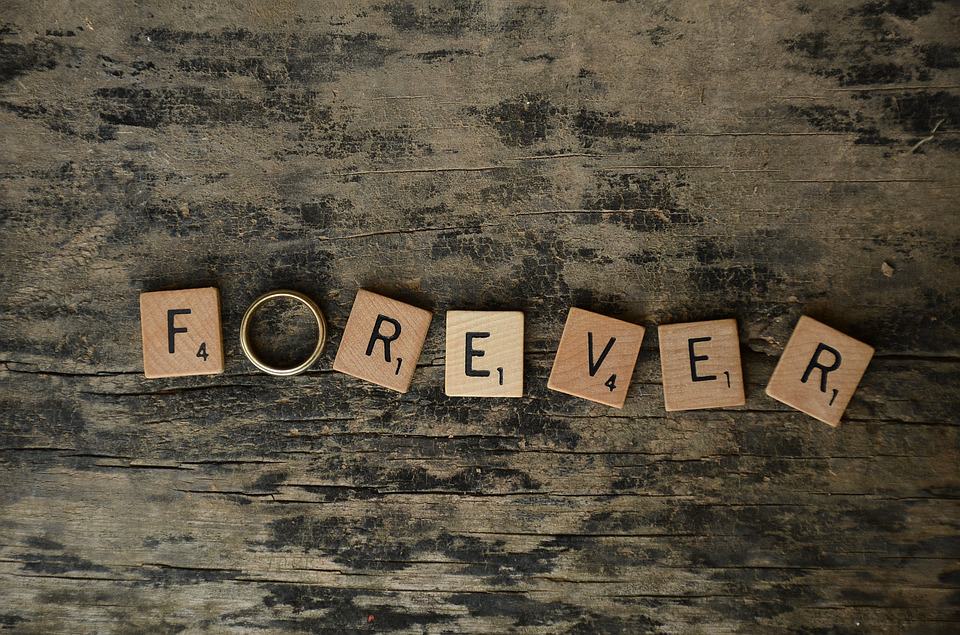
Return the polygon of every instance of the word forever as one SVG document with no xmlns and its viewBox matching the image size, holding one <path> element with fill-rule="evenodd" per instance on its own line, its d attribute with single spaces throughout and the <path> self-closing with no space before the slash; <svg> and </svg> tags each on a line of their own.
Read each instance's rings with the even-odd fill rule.
<svg viewBox="0 0 960 635">
<path fill-rule="evenodd" d="M 767 395 L 830 425 L 837 426 L 872 357 L 873 348 L 804 315 L 800 319 L 766 387 Z M 659 325 L 657 329 L 665 410 L 671 411 L 742 406 L 746 403 L 737 322 L 733 319 Z M 332 367 L 345 374 L 402 393 L 409 391 L 433 316 L 431 312 L 363 289 L 356 294 Z M 644 326 L 577 308 L 569 310 L 547 383 L 548 389 L 616 408 L 624 407 L 645 333 Z M 144 371 L 147 378 L 216 374 L 224 371 L 219 294 L 215 287 L 143 293 L 140 297 Z M 454 310 L 446 312 L 444 394 L 454 397 L 522 397 L 524 393 L 524 314 L 519 311 L 475 311 Z"/>
</svg>

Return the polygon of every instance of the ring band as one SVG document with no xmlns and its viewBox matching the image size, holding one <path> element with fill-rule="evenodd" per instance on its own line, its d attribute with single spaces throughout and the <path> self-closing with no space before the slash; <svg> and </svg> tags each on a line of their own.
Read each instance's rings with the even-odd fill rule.
<svg viewBox="0 0 960 635">
<path fill-rule="evenodd" d="M 325 345 L 326 333 L 326 324 L 323 314 L 315 302 L 305 295 L 296 291 L 288 290 L 277 290 L 266 293 L 255 300 L 246 311 L 242 319 L 240 330 L 240 341 L 243 352 L 249 361 L 255 366 L 266 373 L 277 376 L 291 376 L 300 374 L 307 370 L 319 357 Z M 275 298 L 292 298 L 304 304 L 310 311 L 316 320 L 318 328 L 318 341 L 315 348 L 307 360 L 293 368 L 276 368 L 263 363 L 254 353 L 249 338 L 249 324 L 251 318 L 258 308 L 266 302 Z"/>
</svg>

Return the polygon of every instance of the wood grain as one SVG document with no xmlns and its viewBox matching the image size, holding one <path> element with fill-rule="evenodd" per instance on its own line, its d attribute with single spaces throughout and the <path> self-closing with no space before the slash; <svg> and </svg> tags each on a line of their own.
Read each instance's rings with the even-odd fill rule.
<svg viewBox="0 0 960 635">
<path fill-rule="evenodd" d="M 361 630 L 402 633 L 956 633 L 960 584 L 960 303 L 958 265 L 960 74 L 955 62 L 960 7 L 950 2 L 426 2 L 129 3 L 113 0 L 5 1 L 0 13 L 0 438 L 0 625 L 15 633 L 347 633 Z M 332 371 L 333 345 L 305 375 L 280 379 L 257 372 L 244 360 L 235 336 L 225 338 L 225 373 L 214 376 L 145 380 L 139 341 L 139 292 L 205 286 L 220 288 L 224 333 L 236 335 L 243 310 L 265 290 L 294 287 L 319 301 L 337 342 L 359 287 L 442 314 L 449 309 L 522 310 L 525 315 L 525 398 L 448 398 L 443 395 L 444 328 L 430 329 L 409 393 L 395 393 Z M 839 428 L 831 428 L 763 394 L 798 317 L 805 313 L 877 349 Z M 664 413 L 654 325 L 730 317 L 740 325 L 747 404 L 743 408 Z M 553 356 L 571 305 L 648 327 L 628 400 L 618 411 L 546 389 Z M 297 312 L 297 320 L 263 323 L 256 349 L 301 360 L 314 340 L 295 331 L 310 320 Z"/>
</svg>

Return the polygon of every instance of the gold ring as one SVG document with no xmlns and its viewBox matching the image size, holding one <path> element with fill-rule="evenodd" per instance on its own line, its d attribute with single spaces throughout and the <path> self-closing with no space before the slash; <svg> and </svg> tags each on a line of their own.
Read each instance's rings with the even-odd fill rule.
<svg viewBox="0 0 960 635">
<path fill-rule="evenodd" d="M 277 290 L 266 293 L 255 300 L 246 311 L 242 319 L 240 330 L 240 339 L 243 352 L 250 362 L 259 369 L 269 374 L 279 376 L 293 376 L 304 372 L 318 359 L 325 345 L 326 331 L 326 325 L 324 317 L 318 306 L 307 296 L 296 291 L 288 290 Z M 255 356 L 249 338 L 249 323 L 252 316 L 258 308 L 266 302 L 275 298 L 292 298 L 306 305 L 316 320 L 318 328 L 318 341 L 315 348 L 307 360 L 293 368 L 275 368 L 266 364 Z"/>
</svg>

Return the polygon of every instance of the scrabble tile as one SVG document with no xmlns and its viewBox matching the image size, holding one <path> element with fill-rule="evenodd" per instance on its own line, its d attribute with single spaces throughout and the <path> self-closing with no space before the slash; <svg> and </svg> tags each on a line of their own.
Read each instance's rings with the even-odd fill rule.
<svg viewBox="0 0 960 635">
<path fill-rule="evenodd" d="M 402 393 L 408 392 L 432 317 L 431 312 L 364 290 L 359 290 L 357 294 L 332 367 L 338 371 Z"/>
<path fill-rule="evenodd" d="M 548 382 L 550 389 L 621 409 L 625 401 L 645 330 L 642 326 L 577 308 L 570 308 Z"/>
<path fill-rule="evenodd" d="M 769 396 L 832 426 L 837 426 L 874 353 L 873 348 L 811 318 L 804 316 L 799 320 L 769 381 L 766 392 Z"/>
<path fill-rule="evenodd" d="M 153 378 L 214 374 L 222 373 L 224 368 L 221 326 L 219 293 L 216 287 L 142 293 L 140 297 L 141 325 L 145 377 Z"/>
<path fill-rule="evenodd" d="M 524 314 L 518 311 L 448 311 L 446 319 L 445 393 L 450 396 L 506 397 L 521 397 L 523 393 L 523 354 Z"/>
<path fill-rule="evenodd" d="M 665 409 L 671 411 L 737 406 L 745 404 L 745 397 L 736 319 L 722 319 L 710 321 L 661 325 L 658 329 Z"/>
</svg>

